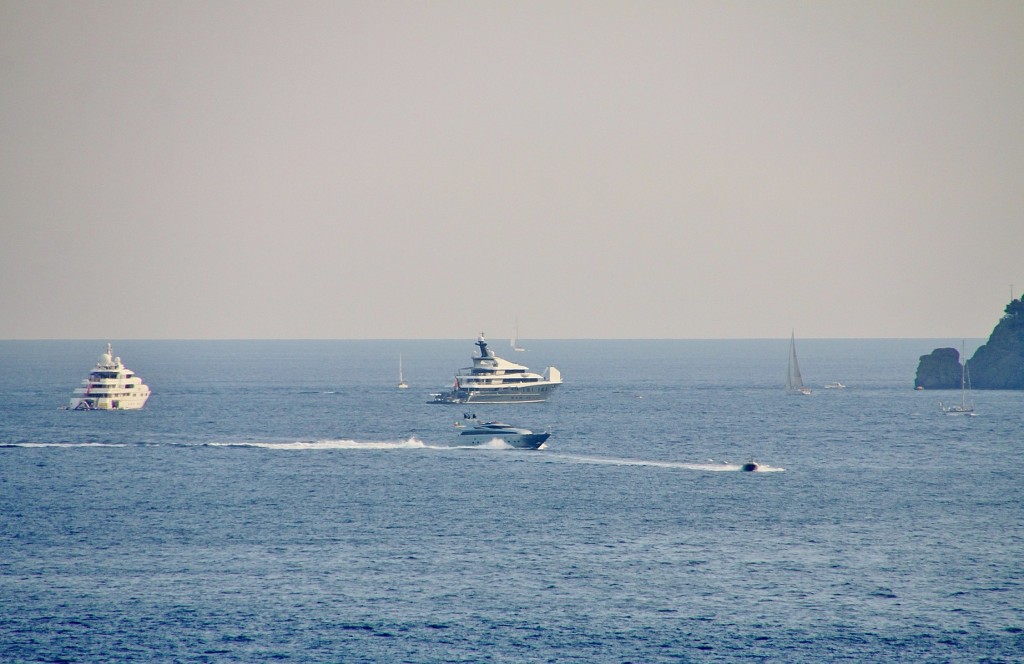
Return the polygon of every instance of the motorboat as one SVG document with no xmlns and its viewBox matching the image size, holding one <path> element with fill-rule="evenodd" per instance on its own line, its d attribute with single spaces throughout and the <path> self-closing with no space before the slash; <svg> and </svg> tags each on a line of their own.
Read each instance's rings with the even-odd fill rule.
<svg viewBox="0 0 1024 664">
<path fill-rule="evenodd" d="M 825 384 L 824 387 L 826 389 L 843 389 L 846 387 L 843 383 L 836 381 Z"/>
<path fill-rule="evenodd" d="M 459 431 L 457 439 L 460 444 L 477 445 L 485 444 L 495 440 L 499 440 L 517 449 L 539 449 L 550 436 L 550 432 L 534 433 L 530 430 L 495 421 L 481 422 L 473 415 L 467 414 L 464 418 L 462 423 L 455 423 Z"/>
<path fill-rule="evenodd" d="M 482 332 L 475 343 L 479 350 L 472 358 L 473 365 L 459 370 L 455 377 L 453 388 L 449 391 L 433 394 L 430 403 L 442 404 L 489 403 L 524 403 L 545 401 L 553 390 L 562 384 L 560 372 L 554 367 L 547 367 L 542 374 L 531 372 L 529 368 L 498 357 L 490 349 Z"/>
<path fill-rule="evenodd" d="M 755 462 L 751 461 L 741 465 L 740 470 L 746 472 L 754 472 L 759 470 L 760 466 Z"/>
<path fill-rule="evenodd" d="M 98 362 L 87 378 L 83 379 L 81 387 L 76 388 L 67 408 L 71 410 L 125 410 L 142 409 L 150 395 L 150 388 L 137 376 L 123 364 L 120 357 L 113 357 L 112 346 L 108 343 L 105 351 L 99 358 Z"/>
</svg>

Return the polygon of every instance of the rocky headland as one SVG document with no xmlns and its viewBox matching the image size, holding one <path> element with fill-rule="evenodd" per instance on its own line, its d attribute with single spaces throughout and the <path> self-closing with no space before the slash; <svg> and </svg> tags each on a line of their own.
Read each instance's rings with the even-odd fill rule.
<svg viewBox="0 0 1024 664">
<path fill-rule="evenodd" d="M 972 389 L 1024 389 L 1024 298 L 1010 301 L 1004 310 L 1005 314 L 995 327 L 986 343 L 980 347 L 967 362 L 967 371 Z M 915 387 L 926 389 L 960 389 L 962 372 L 959 351 L 954 348 L 939 348 L 920 358 L 915 381 Z"/>
</svg>

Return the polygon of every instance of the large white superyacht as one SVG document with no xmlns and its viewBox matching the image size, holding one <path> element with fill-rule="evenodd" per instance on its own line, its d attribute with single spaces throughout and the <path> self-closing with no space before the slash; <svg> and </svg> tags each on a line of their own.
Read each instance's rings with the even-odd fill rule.
<svg viewBox="0 0 1024 664">
<path fill-rule="evenodd" d="M 472 356 L 473 366 L 460 369 L 456 375 L 453 388 L 446 392 L 435 394 L 430 403 L 449 404 L 476 403 L 524 403 L 545 401 L 551 392 L 562 383 L 560 372 L 554 367 L 547 367 L 542 375 L 532 372 L 525 366 L 513 363 L 497 356 L 489 348 L 482 332 L 476 342 L 480 354 Z"/>
<path fill-rule="evenodd" d="M 81 387 L 75 389 L 68 408 L 72 410 L 123 410 L 142 409 L 150 395 L 150 389 L 141 379 L 123 365 L 121 358 L 113 356 L 111 344 L 107 343 L 106 351 L 100 357 L 96 365 L 87 378 L 83 379 Z"/>
</svg>

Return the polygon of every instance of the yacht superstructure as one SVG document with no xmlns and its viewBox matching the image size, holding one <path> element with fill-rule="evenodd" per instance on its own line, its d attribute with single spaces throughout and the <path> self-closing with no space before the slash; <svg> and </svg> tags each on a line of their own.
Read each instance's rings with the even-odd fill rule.
<svg viewBox="0 0 1024 664">
<path fill-rule="evenodd" d="M 87 378 L 83 379 L 81 387 L 76 388 L 68 408 L 74 410 L 121 410 L 142 409 L 150 395 L 150 389 L 141 379 L 123 365 L 121 358 L 113 356 L 111 344 L 107 343 L 106 351 L 100 357 L 96 365 Z"/>
<path fill-rule="evenodd" d="M 453 388 L 447 392 L 436 394 L 430 403 L 521 403 L 545 401 L 551 392 L 562 383 L 559 370 L 554 367 L 547 367 L 542 374 L 531 372 L 528 367 L 511 362 L 496 356 L 489 348 L 482 332 L 476 342 L 480 354 L 472 356 L 473 366 L 460 369 L 456 375 Z"/>
</svg>

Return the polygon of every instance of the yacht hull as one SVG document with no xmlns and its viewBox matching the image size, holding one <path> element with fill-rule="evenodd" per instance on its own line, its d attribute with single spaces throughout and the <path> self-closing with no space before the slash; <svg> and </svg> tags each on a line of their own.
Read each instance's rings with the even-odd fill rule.
<svg viewBox="0 0 1024 664">
<path fill-rule="evenodd" d="M 483 432 L 466 431 L 459 435 L 459 444 L 482 445 L 498 439 L 514 448 L 535 450 L 542 446 L 551 435 L 547 433 L 507 433 L 487 431 Z"/>
<path fill-rule="evenodd" d="M 100 398 L 72 398 L 68 408 L 71 410 L 130 410 L 141 409 L 145 405 L 148 395 L 144 397 Z"/>
<path fill-rule="evenodd" d="M 527 387 L 502 387 L 490 389 L 486 388 L 478 388 L 470 389 L 462 388 L 435 395 L 434 399 L 429 403 L 440 404 L 457 404 L 480 403 L 498 404 L 517 403 L 533 403 L 546 401 L 550 394 L 561 383 L 548 383 L 539 385 L 535 384 Z"/>
</svg>

